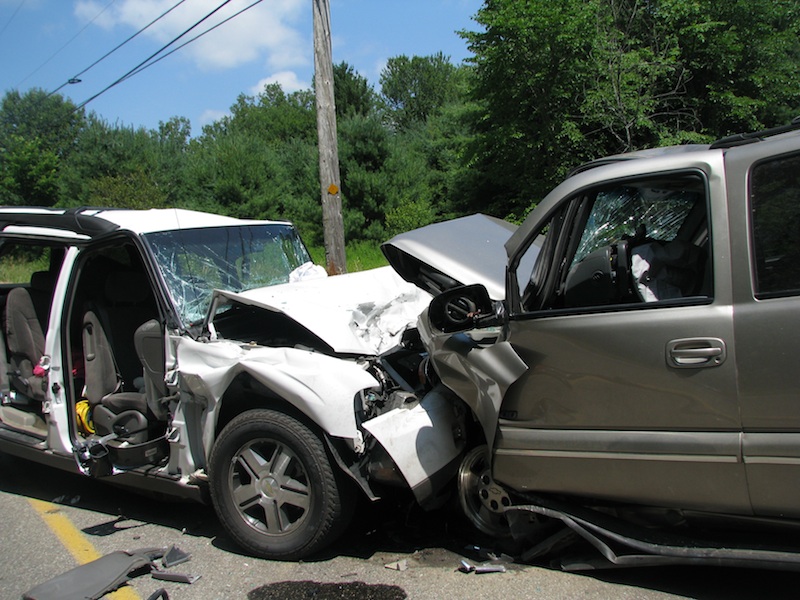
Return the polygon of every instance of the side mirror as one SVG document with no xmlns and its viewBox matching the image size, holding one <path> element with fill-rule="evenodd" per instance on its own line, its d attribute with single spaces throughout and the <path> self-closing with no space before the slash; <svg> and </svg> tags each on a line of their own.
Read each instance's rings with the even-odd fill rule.
<svg viewBox="0 0 800 600">
<path fill-rule="evenodd" d="M 493 304 L 485 287 L 478 284 L 454 288 L 446 291 L 435 297 L 431 302 L 428 313 L 431 324 L 437 329 L 445 333 L 451 333 L 465 331 L 481 326 L 490 326 L 497 323 L 497 318 Z"/>
</svg>

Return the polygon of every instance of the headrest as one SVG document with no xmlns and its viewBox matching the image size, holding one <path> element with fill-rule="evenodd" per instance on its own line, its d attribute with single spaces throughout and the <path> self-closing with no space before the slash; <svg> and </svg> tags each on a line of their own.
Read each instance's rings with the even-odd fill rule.
<svg viewBox="0 0 800 600">
<path fill-rule="evenodd" d="M 51 293 L 54 287 L 56 278 L 56 273 L 49 271 L 40 271 L 32 273 L 30 280 L 30 288 L 36 291 L 39 291 Z"/>
</svg>

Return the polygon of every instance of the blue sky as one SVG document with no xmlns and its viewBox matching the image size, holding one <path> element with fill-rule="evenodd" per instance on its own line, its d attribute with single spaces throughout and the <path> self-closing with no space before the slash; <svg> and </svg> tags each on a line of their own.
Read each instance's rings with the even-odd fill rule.
<svg viewBox="0 0 800 600">
<path fill-rule="evenodd" d="M 195 135 L 200 133 L 201 127 L 227 113 L 239 94 L 254 95 L 267 82 L 278 81 L 287 92 L 310 87 L 313 77 L 312 0 L 264 0 L 258 5 L 90 102 L 86 107 L 114 125 L 154 128 L 174 115 L 189 118 Z M 0 88 L 3 94 L 16 88 L 22 93 L 35 86 L 52 92 L 179 1 L 174 0 L 0 0 Z M 377 89 L 380 72 L 390 57 L 401 55 L 429 55 L 441 51 L 457 64 L 469 56 L 465 41 L 455 32 L 478 29 L 473 17 L 484 2 L 477 0 L 330 0 L 334 62 L 347 61 Z M 65 86 L 59 91 L 78 105 L 106 87 L 221 4 L 224 0 L 187 0 L 161 20 L 79 77 L 82 82 Z M 197 34 L 250 4 L 253 0 L 233 0 L 187 37 Z"/>
</svg>

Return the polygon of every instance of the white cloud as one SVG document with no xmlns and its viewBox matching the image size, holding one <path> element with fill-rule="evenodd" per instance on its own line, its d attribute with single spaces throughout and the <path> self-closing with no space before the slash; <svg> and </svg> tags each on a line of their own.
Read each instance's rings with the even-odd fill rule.
<svg viewBox="0 0 800 600">
<path fill-rule="evenodd" d="M 230 115 L 229 111 L 210 109 L 206 109 L 201 115 L 199 119 L 200 125 L 203 126 L 220 120 L 225 117 Z"/>
<path fill-rule="evenodd" d="M 271 69 L 285 69 L 309 64 L 313 53 L 311 31 L 303 32 L 298 25 L 310 10 L 307 0 L 270 0 L 257 5 L 183 48 L 180 53 L 191 58 L 200 69 L 227 69 L 257 60 L 264 60 Z M 85 22 L 96 17 L 94 24 L 110 30 L 117 27 L 133 30 L 139 30 L 174 5 L 174 0 L 118 0 L 104 12 L 105 0 L 77 0 L 74 13 Z M 220 0 L 192 0 L 182 4 L 143 33 L 160 44 L 165 44 L 182 33 L 221 4 Z M 199 34 L 251 4 L 253 0 L 233 0 L 179 40 L 177 45 Z"/>
<path fill-rule="evenodd" d="M 386 68 L 388 64 L 388 58 L 381 58 L 375 62 L 371 75 L 375 81 L 379 80 L 380 76 Z"/>
<path fill-rule="evenodd" d="M 310 84 L 304 81 L 300 81 L 296 73 L 292 71 L 281 71 L 261 80 L 254 86 L 250 90 L 251 94 L 256 95 L 260 94 L 268 84 L 276 83 L 280 84 L 283 91 L 287 93 L 310 88 Z"/>
</svg>

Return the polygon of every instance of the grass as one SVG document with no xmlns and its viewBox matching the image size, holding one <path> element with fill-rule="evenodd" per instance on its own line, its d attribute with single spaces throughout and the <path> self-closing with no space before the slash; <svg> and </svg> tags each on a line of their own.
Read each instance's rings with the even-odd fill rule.
<svg viewBox="0 0 800 600">
<path fill-rule="evenodd" d="M 380 249 L 380 244 L 376 242 L 369 242 L 360 241 L 346 245 L 347 272 L 353 272 L 366 270 L 388 265 L 388 262 Z M 326 266 L 325 251 L 323 247 L 309 247 L 309 251 L 315 264 Z"/>
<path fill-rule="evenodd" d="M 46 257 L 32 260 L 21 257 L 9 257 L 7 256 L 0 259 L 0 283 L 9 284 L 27 284 L 30 280 L 32 273 L 36 271 L 47 270 L 49 262 Z"/>
</svg>

